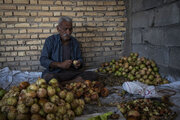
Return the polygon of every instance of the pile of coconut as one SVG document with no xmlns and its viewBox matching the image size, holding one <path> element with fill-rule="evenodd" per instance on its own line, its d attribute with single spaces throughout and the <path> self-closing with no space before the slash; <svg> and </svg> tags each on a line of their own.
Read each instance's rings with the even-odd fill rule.
<svg viewBox="0 0 180 120">
<path fill-rule="evenodd" d="M 76 116 L 80 116 L 83 112 L 85 104 L 84 99 L 88 102 L 92 100 L 97 100 L 102 93 L 102 96 L 107 96 L 108 94 L 108 90 L 98 83 L 87 80 L 83 83 L 73 83 L 68 85 L 67 84 L 65 88 L 60 87 L 60 86 L 57 80 L 53 78 L 48 83 L 43 79 L 39 78 L 35 83 L 31 84 L 25 81 L 20 83 L 19 86 L 13 86 L 4 96 L 0 101 L 0 116 L 1 120 L 56 120 L 73 120 Z"/>
<path fill-rule="evenodd" d="M 120 78 L 118 77 L 123 77 L 128 79 L 128 81 L 130 81 L 137 80 L 146 84 L 152 85 L 167 84 L 168 82 L 168 80 L 167 80 L 160 75 L 159 70 L 155 61 L 149 59 L 144 57 L 139 57 L 139 54 L 137 53 L 132 53 L 128 56 L 124 56 L 117 60 L 113 59 L 109 62 L 105 62 L 101 64 L 101 65 L 97 70 L 96 72 L 99 72 L 104 74 L 115 75 L 113 76 Z M 117 85 L 117 82 L 114 83 Z M 113 80 L 114 81 L 109 81 L 111 82 L 115 81 Z M 125 82 L 124 80 L 123 82 Z"/>
</svg>

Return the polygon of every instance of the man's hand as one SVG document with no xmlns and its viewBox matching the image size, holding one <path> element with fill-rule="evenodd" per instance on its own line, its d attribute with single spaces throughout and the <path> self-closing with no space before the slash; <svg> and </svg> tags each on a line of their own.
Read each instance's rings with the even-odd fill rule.
<svg viewBox="0 0 180 120">
<path fill-rule="evenodd" d="M 72 60 L 65 60 L 65 61 L 61 63 L 59 67 L 63 69 L 69 69 L 72 63 Z"/>
<path fill-rule="evenodd" d="M 73 63 L 74 67 L 77 69 L 81 66 L 81 62 L 78 60 L 74 60 Z"/>
</svg>

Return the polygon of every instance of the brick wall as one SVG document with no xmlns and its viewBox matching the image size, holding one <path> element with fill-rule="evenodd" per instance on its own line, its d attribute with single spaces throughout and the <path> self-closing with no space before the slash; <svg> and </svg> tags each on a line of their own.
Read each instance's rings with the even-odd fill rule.
<svg viewBox="0 0 180 120">
<path fill-rule="evenodd" d="M 91 68 L 95 67 L 101 63 L 105 61 L 109 61 L 113 58 L 119 58 L 122 54 L 123 47 L 123 43 L 125 39 L 127 17 L 126 19 L 126 9 L 125 5 L 124 0 L 85 0 L 22 0 L 0 0 L 0 68 L 9 67 L 14 70 L 31 71 L 41 71 L 43 68 L 40 66 L 39 59 L 44 42 L 45 38 L 53 34 L 57 33 L 56 28 L 57 22 L 60 16 L 70 16 L 73 20 L 73 35 L 77 38 L 81 45 L 82 54 L 84 58 L 85 66 Z"/>
</svg>

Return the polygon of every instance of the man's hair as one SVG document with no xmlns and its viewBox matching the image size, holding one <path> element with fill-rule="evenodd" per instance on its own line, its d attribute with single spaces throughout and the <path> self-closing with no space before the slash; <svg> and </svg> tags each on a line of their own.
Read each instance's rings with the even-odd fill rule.
<svg viewBox="0 0 180 120">
<path fill-rule="evenodd" d="M 61 16 L 63 17 L 59 18 L 58 25 L 62 24 L 60 23 L 64 21 L 71 22 L 72 24 L 72 19 L 71 18 L 66 16 Z"/>
</svg>

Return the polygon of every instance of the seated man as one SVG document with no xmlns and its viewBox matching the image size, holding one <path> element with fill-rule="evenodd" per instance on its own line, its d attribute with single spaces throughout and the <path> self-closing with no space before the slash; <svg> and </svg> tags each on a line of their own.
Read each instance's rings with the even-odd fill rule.
<svg viewBox="0 0 180 120">
<path fill-rule="evenodd" d="M 72 28 L 72 19 L 68 17 L 64 16 L 60 18 L 57 27 L 57 31 L 60 33 L 48 37 L 45 41 L 41 55 L 40 60 L 41 65 L 47 69 L 42 73 L 42 78 L 43 78 L 48 82 L 50 79 L 55 78 L 61 83 L 64 84 L 71 82 L 73 82 L 82 81 L 87 79 L 91 80 L 95 80 L 97 78 L 97 74 L 94 72 L 85 72 L 81 70 L 83 61 L 82 60 L 81 52 L 80 49 L 78 41 L 73 37 L 71 35 L 73 29 Z M 77 64 L 73 64 L 73 60 L 77 60 Z"/>
</svg>

